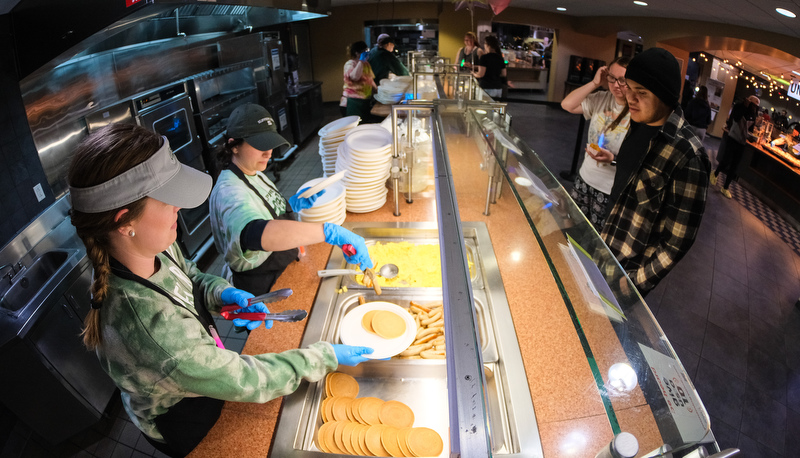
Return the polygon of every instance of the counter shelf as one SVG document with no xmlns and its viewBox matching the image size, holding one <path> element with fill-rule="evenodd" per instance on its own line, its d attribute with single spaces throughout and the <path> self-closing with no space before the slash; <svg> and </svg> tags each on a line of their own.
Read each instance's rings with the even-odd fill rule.
<svg viewBox="0 0 800 458">
<path fill-rule="evenodd" d="M 489 112 L 470 107 L 466 119 L 484 141 L 483 148 L 491 151 L 504 178 L 504 183 L 521 208 L 545 258 L 571 317 L 593 375 L 613 433 L 637 426 L 629 421 L 631 410 L 636 406 L 649 406 L 656 429 L 644 435 L 659 433 L 663 442 L 674 449 L 689 448 L 700 442 L 714 442 L 709 417 L 677 355 L 648 307 L 609 250 L 563 188 L 534 153 L 507 125 Z M 618 389 L 621 380 L 611 380 L 618 363 L 626 365 L 635 372 L 638 382 L 625 390 Z M 652 450 L 643 444 L 641 451 Z M 645 421 L 644 415 L 637 415 L 640 421 Z"/>
</svg>

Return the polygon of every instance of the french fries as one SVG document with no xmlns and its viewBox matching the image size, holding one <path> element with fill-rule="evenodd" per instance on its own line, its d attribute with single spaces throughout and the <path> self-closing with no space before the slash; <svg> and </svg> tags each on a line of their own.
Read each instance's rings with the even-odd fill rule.
<svg viewBox="0 0 800 458">
<path fill-rule="evenodd" d="M 397 356 L 401 359 L 446 359 L 445 346 L 443 308 L 441 303 L 424 305 L 411 301 L 408 311 L 413 317 L 418 329 L 413 343 L 404 351 Z"/>
</svg>

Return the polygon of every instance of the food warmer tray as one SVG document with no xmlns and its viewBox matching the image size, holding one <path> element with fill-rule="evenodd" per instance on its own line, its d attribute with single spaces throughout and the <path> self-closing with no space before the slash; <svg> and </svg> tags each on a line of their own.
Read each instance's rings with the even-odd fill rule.
<svg viewBox="0 0 800 458">
<path fill-rule="evenodd" d="M 542 457 L 542 450 L 526 376 L 504 289 L 485 223 L 462 222 L 467 252 L 475 266 L 471 274 L 478 333 L 486 381 L 488 417 L 493 456 L 526 457 Z M 428 427 L 438 432 L 445 444 L 441 457 L 449 457 L 449 414 L 445 360 L 407 360 L 394 359 L 386 361 L 369 361 L 356 367 L 340 366 L 338 370 L 356 378 L 360 387 L 358 397 L 372 396 L 387 400 L 401 401 L 411 407 L 415 415 L 415 427 Z M 340 325 L 347 312 L 358 306 L 360 296 L 367 301 L 387 301 L 407 309 L 411 300 L 424 304 L 442 301 L 442 288 L 384 287 L 380 297 L 371 289 L 357 283 L 353 276 L 323 278 L 300 346 L 304 347 L 320 340 L 341 344 Z M 294 393 L 286 397 L 273 441 L 272 453 L 276 456 L 296 458 L 305 457 L 334 456 L 320 451 L 315 442 L 317 432 L 322 424 L 320 405 L 325 396 L 324 380 L 314 383 L 303 382 Z M 415 243 L 439 243 L 436 225 L 429 223 L 396 223 L 364 223 L 344 224 L 351 230 L 364 237 L 367 243 L 408 241 Z M 340 250 L 334 249 L 326 269 L 344 268 L 346 263 Z"/>
</svg>

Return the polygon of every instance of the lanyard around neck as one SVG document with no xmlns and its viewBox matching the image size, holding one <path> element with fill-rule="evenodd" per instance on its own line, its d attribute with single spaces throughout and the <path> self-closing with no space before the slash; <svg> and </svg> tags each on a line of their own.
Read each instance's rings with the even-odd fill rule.
<svg viewBox="0 0 800 458">
<path fill-rule="evenodd" d="M 277 219 L 279 216 L 275 210 L 266 199 L 250 182 L 242 171 L 232 162 L 228 165 L 227 169 L 234 173 L 238 178 L 260 198 L 264 205 L 271 215 L 273 219 Z M 279 193 L 277 189 L 272 186 L 257 173 L 256 176 L 269 188 Z"/>
</svg>

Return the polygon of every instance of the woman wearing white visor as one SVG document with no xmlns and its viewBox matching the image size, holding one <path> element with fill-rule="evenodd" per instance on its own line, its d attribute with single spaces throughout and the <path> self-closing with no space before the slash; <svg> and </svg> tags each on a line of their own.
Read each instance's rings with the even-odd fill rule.
<svg viewBox="0 0 800 458">
<path fill-rule="evenodd" d="M 102 366 L 119 388 L 126 413 L 156 448 L 171 456 L 185 456 L 203 439 L 220 415 L 223 401 L 254 402 L 262 403 L 295 391 L 302 379 L 317 381 L 340 364 L 357 365 L 373 349 L 317 342 L 305 349 L 291 350 L 278 354 L 242 355 L 223 349 L 211 318 L 225 303 L 234 303 L 254 312 L 268 312 L 263 303 L 246 307 L 250 294 L 232 287 L 225 279 L 201 272 L 191 261 L 185 260 L 176 244 L 177 210 L 199 206 L 207 197 L 211 188 L 211 177 L 177 162 L 165 138 L 134 125 L 113 124 L 96 131 L 77 148 L 68 175 L 72 205 L 71 219 L 94 267 L 92 308 L 85 321 L 84 344 L 98 355 Z M 239 320 L 233 324 L 254 329 L 263 322 Z"/>
<path fill-rule="evenodd" d="M 347 262 L 366 268 L 373 267 L 363 238 L 340 226 L 330 223 L 309 223 L 294 221 L 290 212 L 310 208 L 323 191 L 308 198 L 299 197 L 305 189 L 301 190 L 287 201 L 264 173 L 274 149 L 289 143 L 278 133 L 274 121 L 265 108 L 248 102 L 236 108 L 229 117 L 225 146 L 218 155 L 224 169 L 219 176 L 210 197 L 211 222 L 215 243 L 219 252 L 223 254 L 225 262 L 223 274 L 234 286 L 258 295 L 268 292 L 285 268 L 298 257 L 298 247 L 323 242 L 339 246 L 349 244 L 355 246 L 356 254 L 352 256 L 345 255 Z"/>
</svg>

